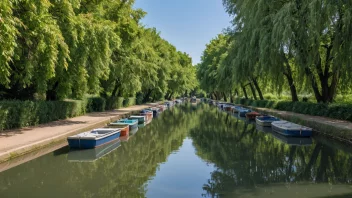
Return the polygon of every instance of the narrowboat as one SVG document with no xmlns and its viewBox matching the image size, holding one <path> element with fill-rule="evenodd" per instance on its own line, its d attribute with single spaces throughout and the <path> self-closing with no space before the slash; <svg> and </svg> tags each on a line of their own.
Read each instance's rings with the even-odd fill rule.
<svg viewBox="0 0 352 198">
<path fill-rule="evenodd" d="M 119 125 L 123 125 L 123 126 L 127 124 L 129 125 L 130 132 L 131 130 L 132 129 L 137 128 L 138 126 L 138 120 L 137 120 L 121 119 L 117 121 L 112 123 L 112 124 Z"/>
<path fill-rule="evenodd" d="M 248 120 L 255 120 L 255 118 L 261 115 L 260 113 L 256 112 L 253 111 L 253 112 L 246 113 L 245 115 Z"/>
<path fill-rule="evenodd" d="M 271 127 L 271 123 L 275 121 L 279 121 L 281 120 L 273 116 L 259 116 L 257 117 L 256 118 L 256 124 L 262 126 L 267 127 Z"/>
<path fill-rule="evenodd" d="M 159 114 L 160 113 L 159 108 L 153 107 L 151 108 L 150 108 L 145 109 L 153 112 L 153 117 L 157 117 Z"/>
<path fill-rule="evenodd" d="M 271 133 L 273 136 L 273 137 L 286 144 L 293 146 L 304 146 L 311 145 L 313 143 L 312 138 L 308 137 L 296 137 L 284 136 L 280 134 L 273 132 Z"/>
<path fill-rule="evenodd" d="M 293 123 L 286 121 L 275 121 L 271 123 L 273 131 L 274 131 L 285 136 L 300 137 L 308 137 L 312 136 L 312 129 L 307 127 L 303 126 Z"/>
<path fill-rule="evenodd" d="M 131 116 L 127 119 L 132 120 L 138 120 L 138 124 L 142 124 L 146 121 L 146 117 L 144 116 L 139 116 L 133 115 Z"/>
<path fill-rule="evenodd" d="M 146 110 L 142 110 L 141 112 L 140 110 L 140 115 L 147 117 L 146 118 L 146 122 L 152 120 L 153 118 L 153 112 L 151 111 Z"/>
<path fill-rule="evenodd" d="M 85 149 L 90 149 L 98 147 L 118 139 L 120 136 L 121 131 L 120 129 L 112 128 L 99 128 L 88 132 L 84 132 L 76 135 L 70 136 L 67 139 L 70 148 Z"/>
<path fill-rule="evenodd" d="M 251 112 L 251 110 L 243 108 L 242 108 L 238 110 L 238 113 L 239 117 L 245 117 L 245 115 L 250 112 Z"/>
<path fill-rule="evenodd" d="M 120 129 L 121 131 L 120 137 L 123 136 L 125 136 L 129 134 L 129 132 L 130 128 L 128 124 L 127 124 L 111 123 L 107 125 L 106 128 L 113 128 Z"/>
<path fill-rule="evenodd" d="M 68 154 L 67 158 L 69 162 L 92 162 L 97 160 L 110 153 L 115 150 L 122 145 L 119 139 L 116 140 L 111 142 L 110 142 L 99 147 L 93 148 L 94 149 L 76 150 L 70 150 L 70 152 Z"/>
</svg>

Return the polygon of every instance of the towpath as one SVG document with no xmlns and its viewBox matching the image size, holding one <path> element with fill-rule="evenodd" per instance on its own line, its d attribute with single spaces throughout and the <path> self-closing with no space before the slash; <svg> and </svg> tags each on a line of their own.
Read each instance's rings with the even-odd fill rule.
<svg viewBox="0 0 352 198">
<path fill-rule="evenodd" d="M 145 105 L 137 105 L 116 110 L 103 112 L 89 113 L 85 115 L 64 120 L 55 121 L 49 123 L 31 127 L 0 132 L 0 163 L 31 152 L 57 143 L 64 140 L 69 136 L 81 132 L 102 126 L 105 124 L 130 114 L 135 111 L 138 111 L 153 105 L 154 104 L 149 104 Z"/>
</svg>

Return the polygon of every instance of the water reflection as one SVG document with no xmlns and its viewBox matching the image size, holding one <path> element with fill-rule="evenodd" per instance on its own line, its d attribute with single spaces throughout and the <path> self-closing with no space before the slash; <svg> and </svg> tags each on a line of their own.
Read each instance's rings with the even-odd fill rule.
<svg viewBox="0 0 352 198">
<path fill-rule="evenodd" d="M 128 142 L 120 142 L 121 146 L 97 160 L 91 163 L 70 163 L 67 159 L 77 158 L 77 155 L 73 157 L 67 148 L 64 148 L 21 165 L 1 173 L 0 174 L 0 197 L 38 197 L 144 197 L 147 190 L 146 182 L 153 177 L 160 163 L 165 162 L 168 155 L 179 148 L 186 137 L 187 131 L 186 127 L 192 122 L 191 118 L 192 114 L 184 114 L 188 111 L 188 107 L 181 107 L 166 111 L 162 114 L 150 124 L 141 129 L 132 136 L 129 137 Z"/>
<path fill-rule="evenodd" d="M 257 131 L 255 125 L 250 125 L 239 120 L 231 120 L 225 113 L 216 113 L 214 119 L 214 113 L 210 112 L 206 112 L 195 129 L 191 130 L 190 134 L 200 157 L 209 161 L 215 164 L 216 168 L 212 173 L 208 182 L 204 184 L 203 188 L 205 192 L 203 196 L 208 197 L 233 197 L 241 194 L 249 196 L 254 195 L 261 197 L 269 196 L 272 197 L 288 196 L 289 190 L 287 185 L 295 185 L 295 190 L 290 193 L 296 193 L 294 197 L 316 197 L 328 195 L 341 194 L 344 196 L 351 196 L 352 189 L 349 185 L 352 178 L 351 153 L 346 153 L 336 148 L 325 145 L 319 141 L 313 144 L 312 139 L 295 139 L 283 137 L 273 133 L 267 134 Z M 278 193 L 269 192 L 268 188 L 275 189 L 276 192 L 286 192 L 286 195 Z M 344 188 L 337 190 L 342 184 L 345 184 Z M 314 192 L 319 188 L 321 192 Z M 301 145 L 312 145 L 302 147 Z M 323 185 L 318 185 L 321 183 L 326 183 Z"/>
<path fill-rule="evenodd" d="M 303 140 L 283 138 L 271 133 L 260 132 L 256 125 L 240 120 L 229 114 L 220 111 L 207 105 L 193 105 L 189 104 L 173 108 L 163 113 L 149 125 L 139 129 L 137 133 L 122 139 L 118 148 L 111 147 L 105 151 L 98 151 L 88 155 L 91 159 L 95 157 L 100 159 L 89 163 L 72 163 L 67 160 L 83 157 L 73 157 L 66 147 L 16 167 L 0 173 L 0 197 L 58 197 L 209 197 L 347 197 L 351 197 L 352 167 L 352 149 L 324 138 L 308 139 Z M 104 156 L 99 158 L 99 152 Z"/>
</svg>

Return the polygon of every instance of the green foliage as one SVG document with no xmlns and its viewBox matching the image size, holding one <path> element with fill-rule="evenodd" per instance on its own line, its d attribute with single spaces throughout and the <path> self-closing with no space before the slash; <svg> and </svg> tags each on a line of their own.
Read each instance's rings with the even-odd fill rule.
<svg viewBox="0 0 352 198">
<path fill-rule="evenodd" d="M 24 127 L 46 123 L 52 121 L 78 116 L 86 113 L 86 102 L 84 101 L 26 101 L 1 101 L 0 103 L 1 115 L 2 113 L 0 124 L 1 124 L 0 129 L 8 129 Z"/>
<path fill-rule="evenodd" d="M 160 37 L 159 32 L 154 28 L 147 28 L 139 22 L 146 14 L 143 10 L 134 8 L 134 0 L 118 0 L 114 1 L 106 0 L 93 1 L 81 0 L 47 0 L 43 1 L 11 0 L 0 2 L 0 99 L 17 99 L 21 100 L 32 99 L 63 100 L 68 98 L 83 99 L 86 94 L 100 95 L 108 100 L 108 108 L 119 107 L 121 103 L 115 101 L 119 97 L 127 97 L 142 93 L 145 99 L 154 100 L 162 98 L 168 93 L 179 95 L 187 91 L 192 91 L 197 85 L 196 72 L 191 59 L 187 54 L 180 52 L 172 45 Z M 125 105 L 133 104 L 132 100 Z"/>
<path fill-rule="evenodd" d="M 316 116 L 322 116 L 337 119 L 352 121 L 352 104 L 336 104 L 338 103 L 332 104 L 317 103 L 307 102 L 297 102 L 283 101 L 261 100 L 252 100 L 246 99 L 240 98 L 242 99 L 236 99 L 235 103 L 240 104 L 247 106 L 251 106 L 258 107 L 276 109 L 282 111 L 288 111 L 298 113 L 311 115 Z"/>
<path fill-rule="evenodd" d="M 87 112 L 100 112 L 105 111 L 106 105 L 106 99 L 105 99 L 101 97 L 91 97 L 87 98 L 87 108 L 86 106 Z"/>
</svg>

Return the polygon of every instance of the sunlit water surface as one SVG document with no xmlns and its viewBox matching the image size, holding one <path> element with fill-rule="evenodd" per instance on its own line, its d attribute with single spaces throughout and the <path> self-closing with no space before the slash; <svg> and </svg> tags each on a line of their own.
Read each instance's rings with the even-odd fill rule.
<svg viewBox="0 0 352 198">
<path fill-rule="evenodd" d="M 127 139 L 115 142 L 98 149 L 87 151 L 70 151 L 68 146 L 0 173 L 0 197 L 66 197 L 154 197 L 158 198 L 189 197 L 308 197 L 316 198 L 331 197 L 352 197 L 352 152 L 351 148 L 321 137 L 310 139 L 285 138 L 262 128 L 206 105 L 183 105 L 167 111 L 162 114 L 150 124 L 141 128 Z"/>
</svg>

